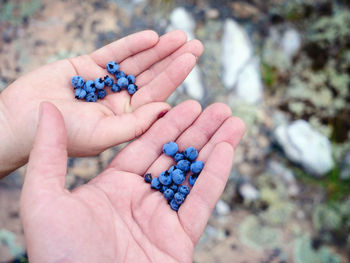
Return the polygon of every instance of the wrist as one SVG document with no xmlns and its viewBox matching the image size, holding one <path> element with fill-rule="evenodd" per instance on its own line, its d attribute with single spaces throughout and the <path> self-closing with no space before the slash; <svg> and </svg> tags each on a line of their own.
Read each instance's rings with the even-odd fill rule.
<svg viewBox="0 0 350 263">
<path fill-rule="evenodd" d="M 2 97 L 2 94 L 0 94 L 0 128 L 1 126 L 0 135 L 0 178 L 1 178 L 7 175 L 11 172 L 25 164 L 28 158 L 28 155 L 24 153 L 23 148 L 22 151 L 18 145 L 18 138 L 16 138 L 14 129 L 11 125 L 10 118 L 8 111 Z"/>
</svg>

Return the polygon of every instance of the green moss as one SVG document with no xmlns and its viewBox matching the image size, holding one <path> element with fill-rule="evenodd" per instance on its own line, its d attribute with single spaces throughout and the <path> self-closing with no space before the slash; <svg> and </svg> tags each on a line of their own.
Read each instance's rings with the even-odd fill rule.
<svg viewBox="0 0 350 263">
<path fill-rule="evenodd" d="M 3 4 L 0 8 L 0 22 L 3 21 L 7 21 L 14 25 L 16 25 L 21 24 L 24 18 L 32 16 L 35 13 L 40 10 L 41 6 L 41 1 L 39 0 L 23 1 L 18 1 L 14 0 L 16 1 L 9 1 Z"/>
</svg>

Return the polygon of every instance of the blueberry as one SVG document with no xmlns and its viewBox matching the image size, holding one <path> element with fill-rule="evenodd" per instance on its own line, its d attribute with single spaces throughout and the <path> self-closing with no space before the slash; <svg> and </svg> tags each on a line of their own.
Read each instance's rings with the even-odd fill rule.
<svg viewBox="0 0 350 263">
<path fill-rule="evenodd" d="M 94 81 L 90 80 L 87 80 L 84 86 L 84 88 L 88 94 L 89 93 L 95 92 L 96 88 L 95 87 Z"/>
<path fill-rule="evenodd" d="M 150 173 L 147 173 L 144 177 L 145 182 L 147 183 L 151 183 L 152 181 L 152 177 Z"/>
<path fill-rule="evenodd" d="M 103 99 L 106 95 L 107 94 L 105 90 L 101 89 L 97 91 L 97 94 L 99 99 Z"/>
<path fill-rule="evenodd" d="M 118 79 L 124 77 L 125 77 L 125 73 L 122 71 L 117 72 L 115 74 L 115 78 Z"/>
<path fill-rule="evenodd" d="M 127 89 L 129 94 L 132 95 L 137 91 L 137 86 L 133 84 L 129 84 Z"/>
<path fill-rule="evenodd" d="M 181 160 L 177 163 L 176 167 L 181 170 L 185 172 L 185 173 L 189 171 L 190 169 L 191 164 L 190 161 L 186 160 Z"/>
<path fill-rule="evenodd" d="M 170 202 L 170 206 L 174 211 L 178 211 L 178 210 L 180 206 L 180 205 L 176 203 L 174 199 L 173 198 Z"/>
<path fill-rule="evenodd" d="M 110 76 L 106 75 L 104 78 L 104 81 L 105 85 L 111 87 L 113 85 L 114 81 Z"/>
<path fill-rule="evenodd" d="M 190 188 L 186 185 L 181 185 L 180 187 L 179 185 L 178 192 L 184 195 L 185 196 L 187 196 L 189 194 L 190 190 Z"/>
<path fill-rule="evenodd" d="M 178 191 L 178 186 L 177 185 L 173 183 L 173 185 L 172 183 L 169 187 L 168 185 L 168 188 L 174 191 L 174 193 Z"/>
<path fill-rule="evenodd" d="M 105 85 L 104 80 L 101 78 L 97 78 L 94 83 L 96 88 L 99 89 L 103 89 Z"/>
<path fill-rule="evenodd" d="M 179 169 L 175 169 L 172 173 L 172 179 L 174 183 L 178 185 L 182 184 L 185 180 L 185 176 L 183 171 Z"/>
<path fill-rule="evenodd" d="M 80 99 L 84 99 L 87 94 L 87 93 L 84 89 L 80 88 L 77 88 L 75 91 L 75 98 Z"/>
<path fill-rule="evenodd" d="M 174 194 L 174 198 L 173 198 L 178 205 L 181 205 L 183 202 L 185 198 L 185 196 L 181 193 L 178 192 Z"/>
<path fill-rule="evenodd" d="M 74 76 L 71 80 L 71 84 L 74 88 L 74 89 L 78 88 L 82 88 L 84 85 L 84 79 L 80 76 Z"/>
<path fill-rule="evenodd" d="M 135 82 L 135 76 L 131 75 L 128 75 L 127 78 L 130 84 L 134 84 Z"/>
<path fill-rule="evenodd" d="M 176 155 L 174 157 L 175 162 L 178 162 L 186 157 L 184 155 L 182 152 L 180 152 L 176 153 Z"/>
<path fill-rule="evenodd" d="M 192 185 L 192 188 L 195 183 L 198 177 L 198 175 L 194 174 L 192 174 L 188 179 L 188 181 L 191 187 Z"/>
<path fill-rule="evenodd" d="M 204 163 L 201 161 L 198 160 L 192 163 L 190 168 L 193 173 L 198 174 L 201 172 L 204 166 Z"/>
<path fill-rule="evenodd" d="M 169 188 L 167 187 L 168 186 L 162 185 L 159 190 L 161 193 L 165 193 L 163 192 L 165 191 Z"/>
<path fill-rule="evenodd" d="M 128 80 L 124 77 L 122 77 L 118 79 L 117 83 L 120 88 L 123 89 L 127 88 L 129 83 L 128 84 Z"/>
<path fill-rule="evenodd" d="M 114 74 L 119 70 L 119 66 L 116 62 L 112 61 L 110 62 L 106 65 L 106 67 L 107 71 L 112 74 Z"/>
<path fill-rule="evenodd" d="M 121 90 L 121 89 L 118 85 L 117 83 L 114 83 L 111 88 L 111 91 L 114 92 L 120 92 Z"/>
<path fill-rule="evenodd" d="M 169 188 L 165 190 L 163 194 L 165 198 L 169 201 L 172 199 L 173 199 L 174 195 L 174 191 Z"/>
<path fill-rule="evenodd" d="M 198 151 L 193 147 L 189 147 L 185 150 L 184 154 L 187 159 L 191 161 L 195 160 L 196 159 L 198 155 Z"/>
<path fill-rule="evenodd" d="M 164 185 L 167 186 L 171 184 L 172 182 L 172 176 L 166 171 L 165 171 L 161 173 L 159 177 L 159 181 Z"/>
<path fill-rule="evenodd" d="M 159 190 L 161 188 L 162 184 L 160 182 L 158 177 L 156 177 L 152 179 L 151 184 L 151 188 L 154 189 Z"/>
<path fill-rule="evenodd" d="M 170 174 L 177 168 L 175 167 L 177 166 L 173 165 L 168 169 L 168 173 Z"/>
<path fill-rule="evenodd" d="M 166 155 L 173 156 L 177 153 L 178 149 L 178 147 L 176 143 L 174 142 L 169 142 L 165 144 L 164 143 L 163 150 L 163 151 Z"/>
<path fill-rule="evenodd" d="M 92 102 L 96 102 L 98 98 L 96 94 L 93 92 L 87 94 L 85 99 L 87 100 L 85 101 Z"/>
</svg>

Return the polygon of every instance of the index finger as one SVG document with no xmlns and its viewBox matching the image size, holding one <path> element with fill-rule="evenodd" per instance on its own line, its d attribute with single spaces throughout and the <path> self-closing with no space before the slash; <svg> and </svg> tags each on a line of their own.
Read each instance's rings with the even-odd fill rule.
<svg viewBox="0 0 350 263">
<path fill-rule="evenodd" d="M 159 35 L 154 31 L 150 30 L 146 30 L 136 33 L 132 34 L 120 39 L 105 46 L 91 53 L 90 56 L 99 66 L 105 68 L 107 63 L 111 61 L 115 61 L 118 63 L 122 62 L 125 59 L 144 50 L 148 49 L 156 45 L 159 40 Z"/>
</svg>

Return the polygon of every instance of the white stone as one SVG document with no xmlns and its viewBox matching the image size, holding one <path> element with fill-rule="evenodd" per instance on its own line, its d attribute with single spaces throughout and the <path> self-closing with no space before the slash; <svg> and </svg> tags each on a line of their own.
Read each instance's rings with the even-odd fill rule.
<svg viewBox="0 0 350 263">
<path fill-rule="evenodd" d="M 231 19 L 227 19 L 224 24 L 222 43 L 222 51 L 221 55 L 222 63 L 222 78 L 224 86 L 228 89 L 235 89 L 236 94 L 238 97 L 251 103 L 257 103 L 262 99 L 262 95 L 263 86 L 261 80 L 258 59 L 254 56 L 253 47 L 246 32 L 238 23 Z"/>
<path fill-rule="evenodd" d="M 254 59 L 250 60 L 250 61 L 242 71 L 238 78 L 237 84 L 235 88 L 235 92 L 237 96 L 245 101 L 254 104 L 262 101 L 263 94 L 263 85 L 261 79 L 258 59 Z"/>
<path fill-rule="evenodd" d="M 229 214 L 230 212 L 230 207 L 227 203 L 222 200 L 219 200 L 216 205 L 215 209 L 216 213 L 220 216 L 224 216 Z"/>
<path fill-rule="evenodd" d="M 253 201 L 259 198 L 260 195 L 258 190 L 252 185 L 249 183 L 243 183 L 239 188 L 239 192 L 244 199 L 245 200 L 249 201 Z"/>
<path fill-rule="evenodd" d="M 286 155 L 290 160 L 300 164 L 309 172 L 315 175 L 323 175 L 332 169 L 333 163 L 330 141 L 323 135 L 313 129 L 309 123 L 303 120 L 296 120 L 292 124 L 279 126 L 275 131 L 275 136 L 277 141 L 282 147 Z"/>
<path fill-rule="evenodd" d="M 289 58 L 293 57 L 299 50 L 301 46 L 301 37 L 298 31 L 292 28 L 289 28 L 288 30 L 284 32 L 281 42 L 281 46 L 283 50 Z"/>
<path fill-rule="evenodd" d="M 197 64 L 184 81 L 184 85 L 186 89 L 187 94 L 191 96 L 193 98 L 197 100 L 201 100 L 204 96 L 204 92 L 202 82 L 201 84 L 201 79 L 199 67 L 198 68 Z"/>
<path fill-rule="evenodd" d="M 178 29 L 183 31 L 187 34 L 188 40 L 194 39 L 194 35 L 195 25 L 196 27 L 195 21 L 190 13 L 187 12 L 185 8 L 181 7 L 178 7 L 174 9 L 170 15 L 170 21 L 171 23 L 167 31 Z"/>
</svg>

